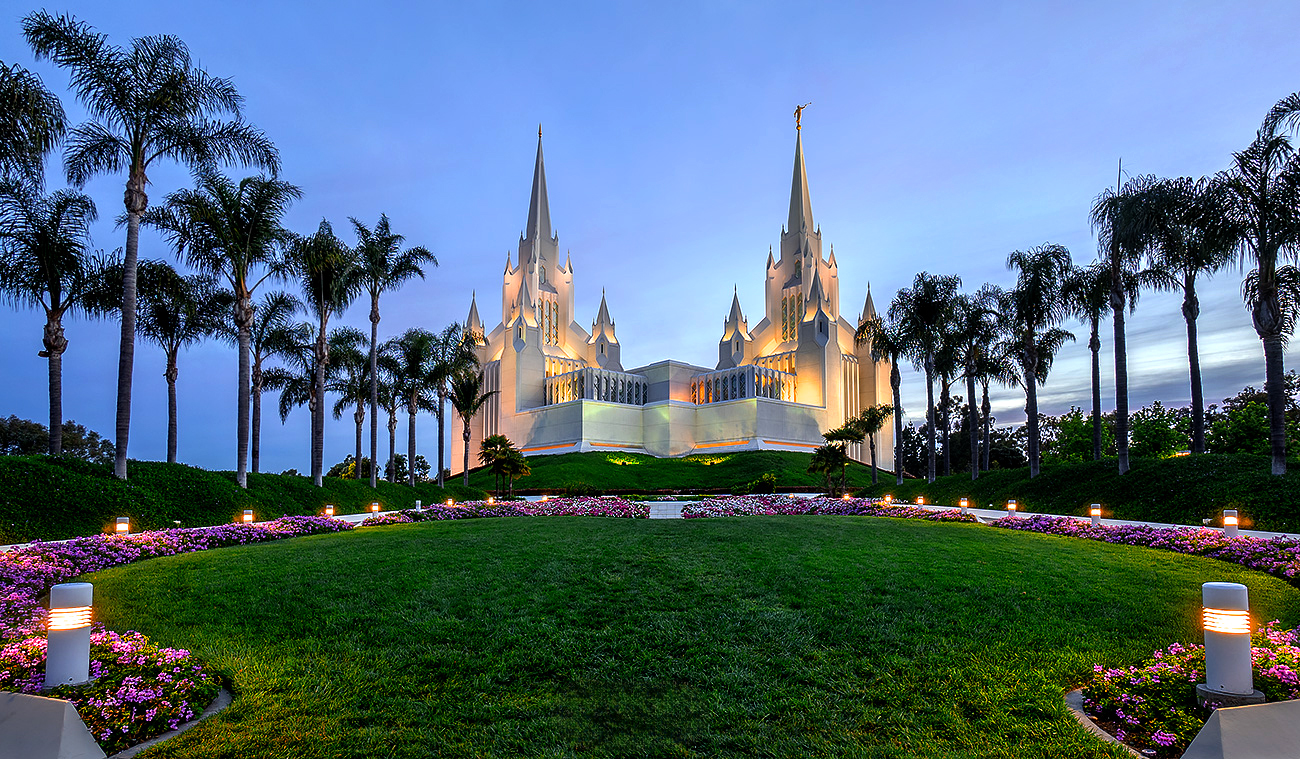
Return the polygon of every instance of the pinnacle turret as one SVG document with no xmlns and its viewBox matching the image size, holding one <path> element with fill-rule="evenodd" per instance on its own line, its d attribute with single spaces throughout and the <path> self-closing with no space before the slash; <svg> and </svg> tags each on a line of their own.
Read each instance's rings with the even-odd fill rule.
<svg viewBox="0 0 1300 759">
<path fill-rule="evenodd" d="M 476 302 L 476 292 L 472 292 L 471 304 L 468 316 L 464 326 L 466 331 L 482 335 L 484 331 L 482 322 L 477 309 Z"/>
<path fill-rule="evenodd" d="M 862 313 L 860 319 L 860 324 L 877 318 L 877 314 L 872 297 L 869 283 L 868 285 L 866 297 Z"/>
</svg>

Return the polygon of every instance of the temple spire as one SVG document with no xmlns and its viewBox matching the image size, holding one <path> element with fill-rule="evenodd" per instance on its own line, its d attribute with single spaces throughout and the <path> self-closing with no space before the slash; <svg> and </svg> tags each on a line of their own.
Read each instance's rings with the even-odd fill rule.
<svg viewBox="0 0 1300 759">
<path fill-rule="evenodd" d="M 815 230 L 810 202 L 807 178 L 801 140 L 801 134 L 797 134 L 796 141 L 796 147 L 787 232 L 796 233 L 805 228 L 810 232 Z"/>
<path fill-rule="evenodd" d="M 540 237 L 548 240 L 552 237 L 541 137 L 541 127 L 539 123 L 539 139 L 525 237 L 529 242 Z"/>
</svg>

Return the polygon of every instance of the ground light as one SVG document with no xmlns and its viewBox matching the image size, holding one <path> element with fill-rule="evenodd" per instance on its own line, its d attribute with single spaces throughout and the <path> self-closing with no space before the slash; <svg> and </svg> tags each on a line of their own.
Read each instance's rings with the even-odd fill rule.
<svg viewBox="0 0 1300 759">
<path fill-rule="evenodd" d="M 924 505 L 925 501 L 923 496 L 918 495 L 916 501 L 917 505 Z"/>
<path fill-rule="evenodd" d="M 122 535 L 129 534 L 130 530 L 130 517 L 117 517 L 115 525 L 115 533 Z"/>
<path fill-rule="evenodd" d="M 331 504 L 326 504 L 324 510 L 325 516 L 330 517 L 334 517 L 334 506 Z"/>
<path fill-rule="evenodd" d="M 50 610 L 48 626 L 45 690 L 61 685 L 86 683 L 90 680 L 89 671 L 91 610 L 93 586 L 88 582 L 53 585 L 50 591 Z"/>
<path fill-rule="evenodd" d="M 489 496 L 487 500 L 488 505 L 489 504 L 493 504 L 495 499 L 491 496 Z"/>
<path fill-rule="evenodd" d="M 446 502 L 447 507 L 448 506 L 453 506 L 454 504 L 454 500 L 449 498 Z"/>
<path fill-rule="evenodd" d="M 1017 510 L 1017 501 L 1013 499 L 1007 501 L 1006 509 L 1008 513 L 1008 516 L 1012 517 L 1016 516 Z"/>
<path fill-rule="evenodd" d="M 1095 503 L 1091 505 L 1090 512 L 1092 526 L 1101 526 L 1101 508 L 1100 504 Z"/>
<path fill-rule="evenodd" d="M 883 497 L 884 502 L 887 504 L 892 504 L 893 500 L 892 498 L 892 494 L 885 494 Z"/>
<path fill-rule="evenodd" d="M 843 497 L 843 500 L 847 501 L 851 498 L 850 494 L 846 493 L 845 493 Z"/>
<path fill-rule="evenodd" d="M 541 496 L 541 501 L 543 502 L 547 502 L 549 498 L 546 494 Z"/>
<path fill-rule="evenodd" d="M 1207 582 L 1202 585 L 1204 639 L 1205 643 L 1206 683 L 1196 685 L 1197 701 L 1219 703 L 1222 707 L 1264 702 L 1264 695 L 1253 687 L 1248 589 L 1243 583 Z"/>
<path fill-rule="evenodd" d="M 380 504 L 376 502 L 372 502 L 370 509 L 372 513 L 378 514 L 380 510 Z"/>
<path fill-rule="evenodd" d="M 242 518 L 243 523 L 249 523 L 253 522 L 254 516 L 253 510 L 247 509 L 243 511 Z"/>
<path fill-rule="evenodd" d="M 1237 510 L 1233 509 L 1223 510 L 1224 535 L 1231 538 L 1238 536 L 1239 523 Z"/>
<path fill-rule="evenodd" d="M 963 497 L 959 499 L 960 513 L 963 514 L 968 514 L 968 498 Z"/>
<path fill-rule="evenodd" d="M 419 498 L 415 502 L 415 510 L 418 511 L 422 511 L 422 502 Z"/>
</svg>

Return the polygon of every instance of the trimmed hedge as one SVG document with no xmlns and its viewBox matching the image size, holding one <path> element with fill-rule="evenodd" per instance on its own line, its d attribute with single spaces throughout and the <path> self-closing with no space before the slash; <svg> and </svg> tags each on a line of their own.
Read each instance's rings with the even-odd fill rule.
<svg viewBox="0 0 1300 759">
<path fill-rule="evenodd" d="M 1106 517 L 1199 526 L 1204 518 L 1219 526 L 1222 509 L 1239 509 L 1243 528 L 1284 532 L 1300 532 L 1300 462 L 1293 462 L 1286 476 L 1271 476 L 1269 457 L 1248 454 L 1207 454 L 1166 459 L 1132 458 L 1130 472 L 1120 477 L 1116 459 L 1043 467 L 1039 477 L 1029 480 L 1028 468 L 984 472 L 974 484 L 967 473 L 940 478 L 928 485 L 924 479 L 907 480 L 900 486 L 883 478 L 879 486 L 858 489 L 860 495 L 881 495 L 887 493 L 913 502 L 918 494 L 935 504 L 957 505 L 961 496 L 970 498 L 971 506 L 1004 508 L 1007 499 L 1017 499 L 1021 512 L 1086 516 L 1091 503 L 1102 503 Z"/>
<path fill-rule="evenodd" d="M 453 499 L 460 501 L 484 497 L 482 491 L 450 484 L 445 491 L 428 482 L 413 487 L 383 482 L 373 491 L 368 482 L 325 477 L 323 488 L 315 488 L 308 477 L 249 473 L 249 489 L 238 488 L 233 471 L 209 471 L 179 464 L 130 461 L 128 481 L 114 479 L 111 465 L 90 463 L 79 459 L 47 456 L 0 456 L 0 544 L 76 537 L 108 531 L 118 516 L 131 516 L 133 531 L 169 528 L 207 526 L 232 522 L 246 509 L 253 509 L 258 521 L 285 515 L 319 515 L 327 502 L 335 505 L 337 515 L 367 511 L 371 502 L 378 501 L 384 510 L 413 508 L 416 498 L 427 504 Z"/>
</svg>

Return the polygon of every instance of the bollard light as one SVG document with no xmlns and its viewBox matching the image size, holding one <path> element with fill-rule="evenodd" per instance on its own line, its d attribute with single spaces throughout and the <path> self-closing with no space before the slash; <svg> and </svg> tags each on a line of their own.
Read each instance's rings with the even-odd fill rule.
<svg viewBox="0 0 1300 759">
<path fill-rule="evenodd" d="M 242 518 L 243 523 L 249 523 L 253 522 L 254 516 L 253 510 L 247 509 L 243 511 Z"/>
<path fill-rule="evenodd" d="M 1006 509 L 1008 513 L 1008 516 L 1014 517 L 1016 515 L 1018 506 L 1016 499 L 1012 499 L 1007 501 Z"/>
<path fill-rule="evenodd" d="M 1230 706 L 1264 701 L 1263 695 L 1253 687 L 1248 589 L 1243 583 L 1207 582 L 1202 585 L 1203 617 L 1206 669 L 1206 682 L 1196 686 L 1199 701 L 1213 701 Z"/>
<path fill-rule="evenodd" d="M 324 512 L 327 517 L 334 517 L 334 505 L 330 504 L 326 504 L 325 507 Z"/>
<path fill-rule="evenodd" d="M 885 494 L 883 497 L 884 502 L 887 504 L 893 504 L 892 494 Z"/>
<path fill-rule="evenodd" d="M 1233 509 L 1223 510 L 1224 535 L 1231 538 L 1238 536 L 1239 523 L 1237 510 Z"/>
<path fill-rule="evenodd" d="M 549 498 L 548 495 L 542 495 L 541 497 L 541 501 L 543 502 L 547 502 Z"/>
<path fill-rule="evenodd" d="M 1091 505 L 1090 512 L 1092 526 L 1101 526 L 1101 508 L 1100 504 L 1095 503 Z"/>
<path fill-rule="evenodd" d="M 968 498 L 963 497 L 959 499 L 960 513 L 964 515 L 968 513 L 968 509 L 969 503 Z"/>
<path fill-rule="evenodd" d="M 121 535 L 129 534 L 130 530 L 130 517 L 117 517 L 115 525 L 115 533 Z"/>
<path fill-rule="evenodd" d="M 454 504 L 454 499 L 449 498 L 446 502 L 447 507 L 448 506 L 453 506 Z"/>
<path fill-rule="evenodd" d="M 380 504 L 376 502 L 372 502 L 370 509 L 372 513 L 379 513 L 380 509 Z"/>
<path fill-rule="evenodd" d="M 60 685 L 87 683 L 90 679 L 89 670 L 91 614 L 93 586 L 89 583 L 66 583 L 53 586 L 50 591 L 50 609 L 47 638 L 46 676 L 44 688 L 48 690 Z"/>
<path fill-rule="evenodd" d="M 850 494 L 846 493 L 845 493 L 843 497 L 843 500 L 847 501 L 851 498 Z"/>
<path fill-rule="evenodd" d="M 916 501 L 917 505 L 924 505 L 925 501 L 923 496 L 918 495 Z"/>
<path fill-rule="evenodd" d="M 491 496 L 489 496 L 487 500 L 488 505 L 489 504 L 493 504 L 495 499 Z"/>
<path fill-rule="evenodd" d="M 419 498 L 415 502 L 415 510 L 418 511 L 422 511 L 422 502 Z"/>
</svg>

